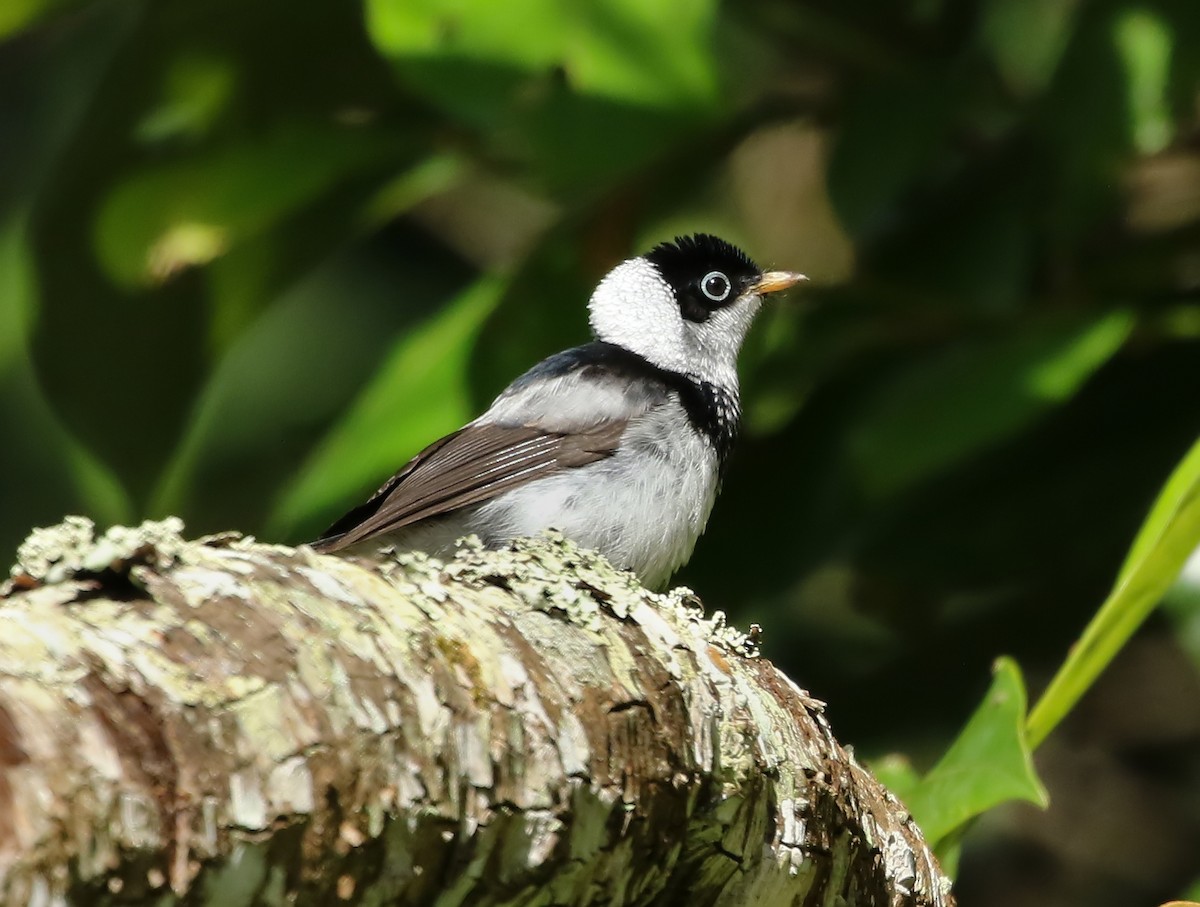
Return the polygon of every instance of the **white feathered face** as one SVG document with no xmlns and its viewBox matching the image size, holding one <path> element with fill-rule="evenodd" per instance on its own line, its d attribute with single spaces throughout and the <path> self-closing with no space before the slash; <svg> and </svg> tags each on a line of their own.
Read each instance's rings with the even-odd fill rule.
<svg viewBox="0 0 1200 907">
<path fill-rule="evenodd" d="M 623 262 L 607 275 L 595 291 L 589 304 L 591 328 L 598 339 L 622 346 L 662 368 L 710 382 L 733 392 L 737 389 L 736 361 L 743 341 L 766 293 L 786 288 L 805 278 L 791 272 L 762 272 L 744 252 L 713 235 L 699 234 L 659 245 L 644 256 Z"/>
</svg>

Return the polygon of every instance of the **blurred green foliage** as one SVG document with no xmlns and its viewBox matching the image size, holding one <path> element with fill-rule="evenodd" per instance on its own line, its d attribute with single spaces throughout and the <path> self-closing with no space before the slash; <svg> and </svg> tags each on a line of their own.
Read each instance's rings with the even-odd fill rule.
<svg viewBox="0 0 1200 907">
<path fill-rule="evenodd" d="M 537 358 L 586 338 L 585 298 L 612 263 L 678 231 L 720 232 L 768 264 L 808 271 L 813 288 L 763 315 L 743 359 L 747 431 L 706 535 L 682 578 L 714 606 L 764 625 L 767 653 L 829 703 L 839 736 L 870 752 L 906 751 L 920 768 L 932 767 L 968 714 L 967 731 L 921 784 L 936 786 L 976 759 L 980 714 L 1000 714 L 1010 754 L 1028 752 L 1013 706 L 1021 676 L 1002 667 L 988 693 L 989 666 L 1006 652 L 1041 686 L 1105 595 L 1158 489 L 1200 433 L 1200 5 L 1193 0 L 916 0 L 906 3 L 759 0 L 721 6 L 709 0 L 495 3 L 490 0 L 375 0 L 297 4 L 274 0 L 10 0 L 0 8 L 0 411 L 0 546 L 12 550 L 30 527 L 81 511 L 107 522 L 178 513 L 195 533 L 235 528 L 287 542 L 307 539 L 429 440 L 458 425 Z M 1084 669 L 1082 690 L 1145 616 L 1195 539 L 1195 525 L 1158 507 L 1129 560 L 1145 595 L 1128 608 L 1102 657 Z M 960 792 L 937 799 L 942 831 L 996 800 Z M 1199 598 L 1172 595 L 1171 625 L 1191 649 Z M 1171 875 L 1135 892 L 1169 897 L 1187 881 Z M 1142 693 L 1187 710 L 1188 691 L 1152 688 Z M 1169 524 L 1167 549 L 1144 541 Z"/>
</svg>

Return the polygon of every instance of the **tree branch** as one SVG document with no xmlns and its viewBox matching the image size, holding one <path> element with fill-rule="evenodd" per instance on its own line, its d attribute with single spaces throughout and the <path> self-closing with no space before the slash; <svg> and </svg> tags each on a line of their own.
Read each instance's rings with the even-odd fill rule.
<svg viewBox="0 0 1200 907">
<path fill-rule="evenodd" d="M 0 601 L 0 896 L 4 904 L 158 903 L 165 893 L 212 905 L 273 903 L 520 904 L 951 904 L 948 885 L 904 809 L 833 739 L 821 706 L 756 653 L 746 636 L 703 614 L 688 591 L 654 596 L 598 556 L 558 539 L 524 542 L 497 553 L 466 546 L 448 565 L 414 554 L 373 565 L 230 537 L 185 543 L 176 520 L 94 536 L 90 522 L 74 518 L 29 538 Z"/>
</svg>

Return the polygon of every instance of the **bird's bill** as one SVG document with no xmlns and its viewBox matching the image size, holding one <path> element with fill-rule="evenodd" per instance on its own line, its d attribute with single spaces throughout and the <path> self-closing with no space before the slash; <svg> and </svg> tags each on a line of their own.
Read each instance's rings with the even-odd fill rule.
<svg viewBox="0 0 1200 907">
<path fill-rule="evenodd" d="M 756 282 L 749 288 L 752 292 L 762 295 L 784 290 L 808 279 L 805 275 L 797 272 L 785 271 L 770 271 L 762 274 Z"/>
</svg>

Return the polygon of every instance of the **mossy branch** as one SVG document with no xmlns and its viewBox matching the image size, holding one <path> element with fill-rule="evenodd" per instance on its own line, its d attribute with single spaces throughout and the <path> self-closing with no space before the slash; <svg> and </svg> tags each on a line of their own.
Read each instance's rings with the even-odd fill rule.
<svg viewBox="0 0 1200 907">
<path fill-rule="evenodd" d="M 446 565 L 412 554 L 374 565 L 231 537 L 184 542 L 177 520 L 112 530 L 97 539 L 88 521 L 75 518 L 30 537 L 0 601 L 0 902 L 7 904 L 330 904 L 950 904 L 949 887 L 904 809 L 834 739 L 818 702 L 796 687 L 718 616 L 707 620 L 687 590 L 655 596 L 599 557 L 554 537 L 491 553 L 468 546 Z"/>
</svg>

